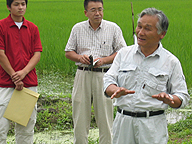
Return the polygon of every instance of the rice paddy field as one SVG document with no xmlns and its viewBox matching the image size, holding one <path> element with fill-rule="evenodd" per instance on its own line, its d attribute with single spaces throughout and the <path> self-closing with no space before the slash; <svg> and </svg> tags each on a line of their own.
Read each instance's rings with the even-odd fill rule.
<svg viewBox="0 0 192 144">
<path fill-rule="evenodd" d="M 65 54 L 64 50 L 70 34 L 72 26 L 76 23 L 87 19 L 84 14 L 83 0 L 29 0 L 26 13 L 25 18 L 34 23 L 38 26 L 40 33 L 42 43 L 43 47 L 43 51 L 40 63 L 37 66 L 37 68 L 42 74 L 47 73 L 50 71 L 57 71 L 62 72 L 65 77 L 72 74 L 73 76 L 76 70 L 76 67 L 73 62 L 65 58 Z M 146 0 L 148 1 L 140 0 L 132 0 L 134 13 L 134 17 L 135 27 L 137 22 L 137 15 L 144 9 L 148 7 L 154 7 L 161 10 L 166 14 L 168 18 L 170 23 L 169 28 L 167 34 L 162 41 L 163 46 L 177 56 L 181 62 L 188 86 L 188 88 L 192 88 L 192 69 L 191 71 L 192 63 L 191 65 L 192 57 L 191 47 L 192 33 L 191 34 L 192 28 L 191 24 L 192 22 L 191 16 L 192 18 L 192 4 L 191 0 Z M 104 19 L 112 21 L 117 23 L 121 27 L 124 37 L 126 41 L 127 45 L 133 44 L 132 31 L 132 23 L 131 0 L 104 0 Z M 6 0 L 0 0 L 0 20 L 8 16 L 9 12 L 6 7 Z"/>
</svg>

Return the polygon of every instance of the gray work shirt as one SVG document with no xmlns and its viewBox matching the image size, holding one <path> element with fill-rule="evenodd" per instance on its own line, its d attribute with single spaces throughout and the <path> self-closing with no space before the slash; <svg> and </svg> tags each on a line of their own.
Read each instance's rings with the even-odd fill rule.
<svg viewBox="0 0 192 144">
<path fill-rule="evenodd" d="M 100 26 L 94 32 L 94 29 L 90 26 L 89 21 L 89 20 L 75 24 L 72 29 L 68 42 L 66 46 L 65 51 L 74 51 L 78 54 L 83 55 L 92 55 L 94 59 L 97 58 L 101 58 L 109 56 L 116 52 L 121 48 L 127 46 L 122 34 L 122 32 L 119 26 L 113 22 L 102 20 Z M 84 67 L 88 66 L 79 62 L 76 62 L 76 65 Z M 111 66 L 111 64 L 107 64 L 107 65 L 100 66 L 106 68 L 107 68 Z"/>
<path fill-rule="evenodd" d="M 116 99 L 114 105 L 119 107 L 125 110 L 132 111 L 147 111 L 164 110 L 168 108 L 168 105 L 152 97 L 152 95 L 158 94 L 162 92 L 169 94 L 175 95 L 179 97 L 183 100 L 182 104 L 180 108 L 182 108 L 186 106 L 190 98 L 187 88 L 184 75 L 182 69 L 181 65 L 178 59 L 171 53 L 162 47 L 162 45 L 160 42 L 158 49 L 152 54 L 146 57 L 145 57 L 140 48 L 137 44 L 123 48 L 118 52 L 111 67 L 105 75 L 104 78 L 104 92 L 110 84 L 115 84 L 119 87 L 123 87 L 130 90 L 134 90 L 136 94 L 129 94 Z"/>
</svg>

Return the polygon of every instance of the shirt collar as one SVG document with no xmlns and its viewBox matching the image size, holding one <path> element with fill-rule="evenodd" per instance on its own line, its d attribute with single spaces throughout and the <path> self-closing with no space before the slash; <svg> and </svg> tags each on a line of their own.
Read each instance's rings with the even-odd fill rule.
<svg viewBox="0 0 192 144">
<path fill-rule="evenodd" d="M 16 26 L 16 25 L 12 18 L 11 19 L 11 14 L 9 14 L 8 19 L 8 23 L 9 27 Z M 27 23 L 25 18 L 23 16 L 23 22 L 22 26 L 28 27 Z"/>
<path fill-rule="evenodd" d="M 103 25 L 103 20 L 102 18 L 101 23 L 97 29 L 96 31 L 102 28 L 104 24 Z M 89 22 L 89 18 L 87 21 L 87 26 L 92 29 L 93 29 Z"/>
<path fill-rule="evenodd" d="M 156 56 L 156 55 L 160 57 L 161 54 L 160 54 L 163 47 L 160 41 L 159 43 L 159 47 L 150 55 L 149 56 L 151 57 Z M 141 49 L 139 45 L 137 43 L 136 45 L 137 47 L 136 52 L 137 52 L 143 55 L 143 52 L 142 54 Z"/>
</svg>

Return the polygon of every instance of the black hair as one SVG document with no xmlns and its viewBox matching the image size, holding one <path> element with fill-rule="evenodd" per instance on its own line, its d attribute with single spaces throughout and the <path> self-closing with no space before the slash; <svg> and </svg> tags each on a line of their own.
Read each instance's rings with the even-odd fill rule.
<svg viewBox="0 0 192 144">
<path fill-rule="evenodd" d="M 6 0 L 7 2 L 7 7 L 8 5 L 11 9 L 11 4 L 12 4 L 14 0 Z M 28 0 L 25 0 L 26 4 L 27 7 Z"/>
<path fill-rule="evenodd" d="M 103 6 L 103 0 L 84 0 L 84 9 L 87 10 L 88 3 L 92 1 L 93 2 L 101 2 Z"/>
</svg>

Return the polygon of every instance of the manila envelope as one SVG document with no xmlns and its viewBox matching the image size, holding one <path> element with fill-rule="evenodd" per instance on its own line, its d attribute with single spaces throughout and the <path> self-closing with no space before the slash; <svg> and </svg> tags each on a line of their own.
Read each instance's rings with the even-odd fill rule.
<svg viewBox="0 0 192 144">
<path fill-rule="evenodd" d="M 4 117 L 17 123 L 24 126 L 27 126 L 29 119 L 30 118 L 36 103 L 40 94 L 37 93 L 33 91 L 26 88 L 23 88 L 21 91 L 15 90 L 14 91 L 8 105 L 6 110 L 4 114 Z"/>
</svg>

